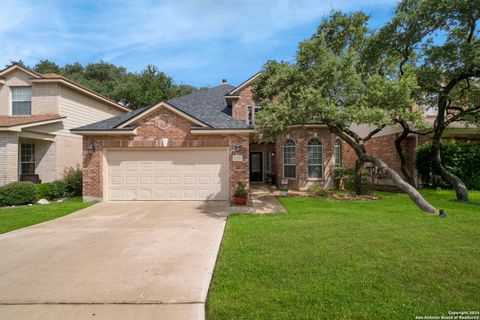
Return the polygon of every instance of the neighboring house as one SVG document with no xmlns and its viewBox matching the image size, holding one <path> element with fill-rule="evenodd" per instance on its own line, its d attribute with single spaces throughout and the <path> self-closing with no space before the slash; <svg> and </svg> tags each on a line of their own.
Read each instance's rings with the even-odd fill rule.
<svg viewBox="0 0 480 320">
<path fill-rule="evenodd" d="M 351 149 L 322 124 L 294 126 L 270 143 L 260 143 L 254 125 L 256 113 L 260 108 L 252 98 L 252 84 L 258 74 L 236 87 L 224 82 L 214 88 L 206 89 L 109 119 L 70 130 L 83 136 L 84 164 L 84 200 L 230 200 L 234 194 L 237 183 L 242 182 L 246 184 L 272 182 L 279 184 L 285 180 L 291 188 L 308 188 L 310 184 L 317 183 L 324 188 L 333 187 L 334 168 L 353 164 L 356 158 Z M 388 128 L 373 140 L 373 146 L 368 147 L 391 164 L 397 166 L 393 141 L 397 134 L 398 128 Z M 365 127 L 357 127 L 359 133 Z M 414 150 L 413 144 L 409 150 Z"/>
<path fill-rule="evenodd" d="M 41 74 L 15 64 L 5 69 L 0 71 L 0 185 L 19 180 L 24 180 L 48 182 L 61 178 L 66 168 L 71 167 L 81 167 L 82 161 L 82 141 L 80 136 L 71 133 L 70 129 L 123 114 L 130 110 L 111 100 L 81 86 L 59 75 L 53 74 Z"/>
</svg>

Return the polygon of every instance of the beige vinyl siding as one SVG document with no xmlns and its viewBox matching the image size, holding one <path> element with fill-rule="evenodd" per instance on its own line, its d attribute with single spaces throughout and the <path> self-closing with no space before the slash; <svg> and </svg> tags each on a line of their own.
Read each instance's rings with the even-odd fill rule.
<svg viewBox="0 0 480 320">
<path fill-rule="evenodd" d="M 59 85 L 55 83 L 44 83 L 46 84 L 38 83 L 34 83 L 32 86 L 32 115 L 51 114 L 59 114 Z"/>
<path fill-rule="evenodd" d="M 75 128 L 110 118 L 124 113 L 125 112 L 92 98 L 84 95 L 66 87 L 60 86 L 60 115 L 68 117 L 63 120 L 64 125 L 63 129 L 58 134 L 79 137 L 81 136 L 71 134 L 69 130 Z"/>
</svg>

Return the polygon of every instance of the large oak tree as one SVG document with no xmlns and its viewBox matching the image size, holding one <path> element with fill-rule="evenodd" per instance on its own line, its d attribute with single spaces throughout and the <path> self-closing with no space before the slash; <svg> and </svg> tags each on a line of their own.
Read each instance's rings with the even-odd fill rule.
<svg viewBox="0 0 480 320">
<path fill-rule="evenodd" d="M 432 161 L 435 171 L 451 184 L 456 193 L 457 201 L 468 201 L 468 191 L 462 180 L 443 166 L 441 154 L 442 138 L 445 131 L 452 123 L 460 121 L 478 124 L 478 119 L 480 112 L 479 88 L 480 66 L 480 42 L 479 38 L 480 0 L 404 0 L 397 7 L 393 19 L 381 29 L 377 36 L 388 54 L 400 56 L 403 63 L 408 63 L 413 66 L 418 79 L 419 87 L 418 102 L 419 106 L 436 107 L 436 119 L 429 133 L 432 133 Z M 413 131 L 412 126 L 404 122 L 403 133 L 398 139 L 403 139 L 409 133 Z M 402 160 L 402 149 L 399 153 Z"/>
<path fill-rule="evenodd" d="M 400 77 L 394 68 L 386 67 L 379 68 L 379 64 L 388 62 L 388 59 L 371 59 L 379 49 L 371 45 L 372 35 L 367 27 L 368 17 L 361 12 L 350 14 L 334 12 L 320 24 L 315 34 L 309 39 L 300 43 L 295 62 L 291 63 L 272 61 L 267 62 L 261 75 L 256 83 L 254 91 L 256 100 L 263 106 L 255 123 L 265 139 L 272 138 L 292 125 L 311 123 L 325 123 L 330 130 L 352 147 L 359 159 L 358 167 L 367 161 L 387 172 L 397 187 L 408 194 L 418 207 L 427 212 L 437 213 L 436 209 L 423 198 L 420 193 L 382 160 L 366 151 L 365 143 L 386 126 L 395 124 L 397 120 L 414 121 L 421 118 L 421 113 L 410 108 L 414 104 L 413 95 L 417 88 L 417 81 L 414 73 L 407 70 Z M 353 124 L 369 124 L 375 126 L 373 130 L 363 137 L 350 129 Z"/>
</svg>

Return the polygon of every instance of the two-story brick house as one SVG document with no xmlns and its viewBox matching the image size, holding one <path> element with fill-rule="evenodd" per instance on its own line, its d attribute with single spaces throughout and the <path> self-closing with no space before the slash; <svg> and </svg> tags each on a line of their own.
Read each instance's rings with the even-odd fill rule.
<svg viewBox="0 0 480 320">
<path fill-rule="evenodd" d="M 282 180 L 287 180 L 290 186 L 296 188 L 305 188 L 312 183 L 318 183 L 323 187 L 333 186 L 333 169 L 342 163 L 342 142 L 322 124 L 293 127 L 270 143 L 260 143 L 254 126 L 255 116 L 260 107 L 256 105 L 252 97 L 252 84 L 256 76 L 235 87 L 224 82 L 213 88 L 200 90 L 189 95 L 167 101 L 106 120 L 71 130 L 84 136 L 84 199 L 90 200 L 229 200 L 233 196 L 237 183 L 241 181 L 247 185 L 257 182 L 265 182 L 273 178 L 278 183 Z"/>
<path fill-rule="evenodd" d="M 258 74 L 236 87 L 230 85 L 225 81 L 215 87 L 198 91 L 191 94 L 72 130 L 84 136 L 84 200 L 228 200 L 232 198 L 237 183 L 264 183 L 272 179 L 277 185 L 282 181 L 287 181 L 290 187 L 304 189 L 315 183 L 326 189 L 334 185 L 334 168 L 338 166 L 353 167 L 356 157 L 352 149 L 321 124 L 293 126 L 270 143 L 261 143 L 254 125 L 256 112 L 261 109 L 252 98 L 252 85 Z M 401 129 L 388 126 L 367 143 L 368 152 L 377 155 L 400 173 L 399 161 L 394 143 Z M 413 135 L 405 141 L 404 146 L 413 173 L 415 148 L 423 142 Z M 364 137 L 371 129 L 367 125 L 351 128 Z M 378 184 L 389 184 L 388 180 L 372 170 L 372 175 Z M 466 134 L 466 132 L 453 129 L 447 135 Z M 472 137 L 479 137 L 478 133 L 468 129 Z"/>
<path fill-rule="evenodd" d="M 5 69 L 0 71 L 0 185 L 19 180 L 40 180 L 44 182 L 52 181 L 61 178 L 66 168 L 71 167 L 82 167 L 82 141 L 81 137 L 70 132 L 70 129 L 126 113 L 128 109 L 113 101 L 81 86 L 59 75 L 53 74 L 41 74 L 15 64 Z"/>
</svg>

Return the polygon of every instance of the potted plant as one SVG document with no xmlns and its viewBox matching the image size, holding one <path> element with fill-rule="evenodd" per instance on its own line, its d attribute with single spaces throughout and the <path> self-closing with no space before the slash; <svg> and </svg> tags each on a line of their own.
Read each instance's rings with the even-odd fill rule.
<svg viewBox="0 0 480 320">
<path fill-rule="evenodd" d="M 237 183 L 237 186 L 234 195 L 234 203 L 237 205 L 245 205 L 247 202 L 247 197 L 248 193 L 243 182 L 242 183 L 241 181 Z"/>
</svg>

